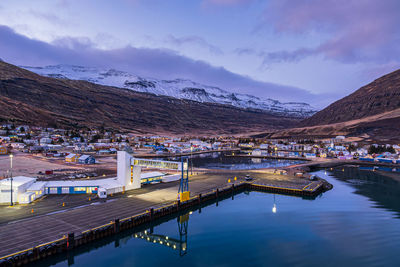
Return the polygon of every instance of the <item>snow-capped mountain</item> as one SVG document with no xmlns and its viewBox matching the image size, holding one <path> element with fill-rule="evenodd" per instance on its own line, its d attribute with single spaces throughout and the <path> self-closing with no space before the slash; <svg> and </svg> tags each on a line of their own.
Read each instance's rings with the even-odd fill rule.
<svg viewBox="0 0 400 267">
<path fill-rule="evenodd" d="M 187 99 L 202 102 L 206 102 L 227 104 L 242 108 L 248 108 L 265 110 L 275 114 L 304 118 L 309 117 L 318 111 L 308 104 L 295 102 L 282 103 L 276 100 L 270 99 L 264 99 L 247 94 L 233 93 L 218 87 L 205 85 L 185 79 L 162 80 L 151 78 L 144 78 L 126 72 L 113 69 L 102 69 L 98 68 L 69 65 L 53 65 L 55 66 L 37 67 L 21 66 L 21 67 L 41 75 L 54 78 L 78 80 L 84 80 L 98 84 L 130 89 L 137 91 L 169 96 L 182 99 Z"/>
</svg>

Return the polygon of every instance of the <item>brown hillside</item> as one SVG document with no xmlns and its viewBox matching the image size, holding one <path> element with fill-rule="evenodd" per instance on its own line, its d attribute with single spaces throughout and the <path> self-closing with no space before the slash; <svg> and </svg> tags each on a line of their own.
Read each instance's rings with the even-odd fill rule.
<svg viewBox="0 0 400 267">
<path fill-rule="evenodd" d="M 338 135 L 344 135 L 348 137 L 359 137 L 359 140 L 381 142 L 400 142 L 400 108 L 394 110 L 359 119 L 329 124 L 304 127 L 279 130 L 277 131 L 273 131 L 268 134 L 263 134 L 271 138 L 290 138 L 331 137 Z"/>
<path fill-rule="evenodd" d="M 321 125 L 347 121 L 363 118 L 371 116 L 400 108 L 400 70 L 398 70 L 381 77 L 351 94 L 335 102 L 326 108 L 320 111 L 311 117 L 302 121 L 300 126 L 308 126 Z"/>
<path fill-rule="evenodd" d="M 299 120 L 291 118 L 278 117 L 262 111 L 242 109 L 227 105 L 204 103 L 161 96 L 94 84 L 88 82 L 58 79 L 44 77 L 4 62 L 0 62 L 0 120 L 13 120 L 23 123 L 57 127 L 72 127 L 103 126 L 133 131 L 151 133 L 192 134 L 231 134 L 261 131 L 271 129 L 278 129 L 293 126 Z"/>
</svg>

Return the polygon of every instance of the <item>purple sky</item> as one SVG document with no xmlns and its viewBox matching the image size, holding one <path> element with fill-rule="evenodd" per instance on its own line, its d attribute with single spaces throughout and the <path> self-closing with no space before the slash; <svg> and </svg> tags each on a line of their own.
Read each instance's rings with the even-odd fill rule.
<svg viewBox="0 0 400 267">
<path fill-rule="evenodd" d="M 287 101 L 304 101 L 320 108 L 348 94 L 384 74 L 399 68 L 400 52 L 400 1 L 396 0 L 235 0 L 112 0 L 86 0 L 82 1 L 62 0 L 1 0 L 0 5 L 0 58 L 13 64 L 39 66 L 54 64 L 71 64 L 107 67 L 128 71 L 138 75 L 164 79 L 185 78 L 211 85 L 216 85 L 228 90 Z"/>
</svg>

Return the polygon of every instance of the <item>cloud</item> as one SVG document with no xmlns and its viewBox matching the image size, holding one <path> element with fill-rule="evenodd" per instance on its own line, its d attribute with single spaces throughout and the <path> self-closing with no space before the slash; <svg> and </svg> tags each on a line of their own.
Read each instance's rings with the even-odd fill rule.
<svg viewBox="0 0 400 267">
<path fill-rule="evenodd" d="M 257 53 L 258 52 L 254 49 L 252 48 L 246 47 L 244 48 L 238 48 L 233 51 L 236 54 L 240 56 L 249 55 L 256 55 Z"/>
<path fill-rule="evenodd" d="M 208 49 L 211 53 L 220 55 L 223 54 L 222 50 L 218 47 L 210 44 L 205 40 L 202 38 L 198 36 L 194 36 L 174 37 L 176 36 L 170 34 L 165 38 L 165 42 L 172 44 L 176 46 L 182 46 L 188 44 L 193 44 Z"/>
<path fill-rule="evenodd" d="M 263 57 L 263 61 L 262 65 L 267 65 L 271 63 L 290 62 L 297 62 L 309 56 L 317 54 L 317 52 L 313 49 L 304 48 L 300 48 L 292 51 L 288 51 L 284 50 L 273 52 L 263 52 L 259 55 Z"/>
<path fill-rule="evenodd" d="M 400 27 L 397 27 L 400 23 L 400 1 L 396 0 L 323 0 L 298 0 L 294 1 L 284 0 L 272 0 L 265 11 L 264 18 L 264 25 L 271 25 L 277 34 L 299 34 L 312 36 L 312 34 L 318 33 L 329 36 L 318 45 L 312 48 L 301 48 L 293 52 L 281 51 L 274 53 L 266 58 L 278 61 L 298 60 L 311 55 L 320 54 L 327 58 L 346 63 L 366 62 L 385 63 L 390 61 L 394 58 L 400 58 Z"/>
<path fill-rule="evenodd" d="M 167 79 L 184 78 L 210 85 L 218 86 L 231 91 L 251 94 L 266 98 L 277 99 L 283 101 L 304 101 L 308 102 L 323 98 L 321 95 L 315 95 L 303 89 L 271 83 L 257 81 L 245 76 L 230 72 L 222 67 L 215 67 L 203 61 L 194 60 L 180 55 L 171 50 L 161 49 L 138 48 L 127 46 L 119 49 L 103 50 L 93 47 L 88 40 L 68 37 L 60 39 L 52 44 L 28 38 L 18 34 L 6 26 L 0 26 L 0 57 L 4 60 L 13 64 L 20 65 L 41 66 L 53 64 L 69 64 L 113 68 L 130 72 L 141 76 Z M 326 105 L 327 101 L 320 103 Z"/>
<path fill-rule="evenodd" d="M 63 26 L 69 23 L 69 21 L 63 19 L 53 14 L 46 13 L 42 12 L 32 9 L 30 9 L 28 13 L 37 18 L 39 18 L 48 22 L 54 24 L 61 26 Z"/>
<path fill-rule="evenodd" d="M 284 50 L 276 51 L 272 52 L 262 51 L 258 51 L 252 48 L 238 48 L 233 51 L 239 56 L 254 56 L 262 58 L 261 69 L 265 69 L 269 65 L 273 63 L 278 63 L 287 62 L 291 63 L 293 62 L 297 62 L 307 57 L 318 54 L 314 49 L 304 48 L 300 48 L 292 51 Z"/>
<path fill-rule="evenodd" d="M 63 37 L 61 38 L 56 39 L 51 43 L 54 45 L 61 48 L 65 48 L 76 51 L 89 49 L 95 46 L 95 45 L 91 40 L 90 38 L 84 37 Z"/>
</svg>

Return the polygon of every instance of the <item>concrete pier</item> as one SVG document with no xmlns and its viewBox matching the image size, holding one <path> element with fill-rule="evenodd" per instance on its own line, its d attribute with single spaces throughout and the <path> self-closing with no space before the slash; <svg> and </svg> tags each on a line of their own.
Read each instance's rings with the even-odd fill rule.
<svg viewBox="0 0 400 267">
<path fill-rule="evenodd" d="M 124 218 L 130 218 L 134 216 L 145 216 L 149 213 L 149 219 L 143 219 L 143 222 L 162 216 L 161 209 L 166 214 L 186 208 L 217 197 L 221 197 L 228 193 L 245 187 L 250 190 L 262 191 L 302 196 L 311 196 L 319 194 L 323 189 L 321 184 L 304 179 L 268 173 L 247 171 L 222 171 L 218 173 L 207 173 L 190 177 L 191 200 L 177 205 L 176 200 L 179 185 L 178 182 L 163 184 L 152 185 L 136 190 L 126 192 L 105 201 L 84 199 L 78 201 L 70 196 L 57 205 L 52 201 L 60 201 L 59 197 L 54 199 L 50 196 L 39 202 L 16 208 L 1 207 L 1 211 L 8 209 L 4 216 L 2 216 L 0 224 L 0 259 L 8 256 L 21 251 L 33 251 L 44 244 L 57 240 L 62 243 L 72 232 L 76 239 L 92 229 L 103 228 L 107 225 L 112 224 L 111 232 L 123 230 L 126 226 Z M 245 182 L 244 178 L 248 173 L 255 179 L 250 183 Z M 114 219 L 119 219 L 117 227 Z M 91 236 L 85 236 L 86 240 L 90 240 Z M 171 210 L 164 207 L 176 207 Z M 228 184 L 228 178 L 233 182 Z M 150 214 L 149 210 L 154 210 Z M 35 211 L 36 207 L 40 209 Z"/>
</svg>

